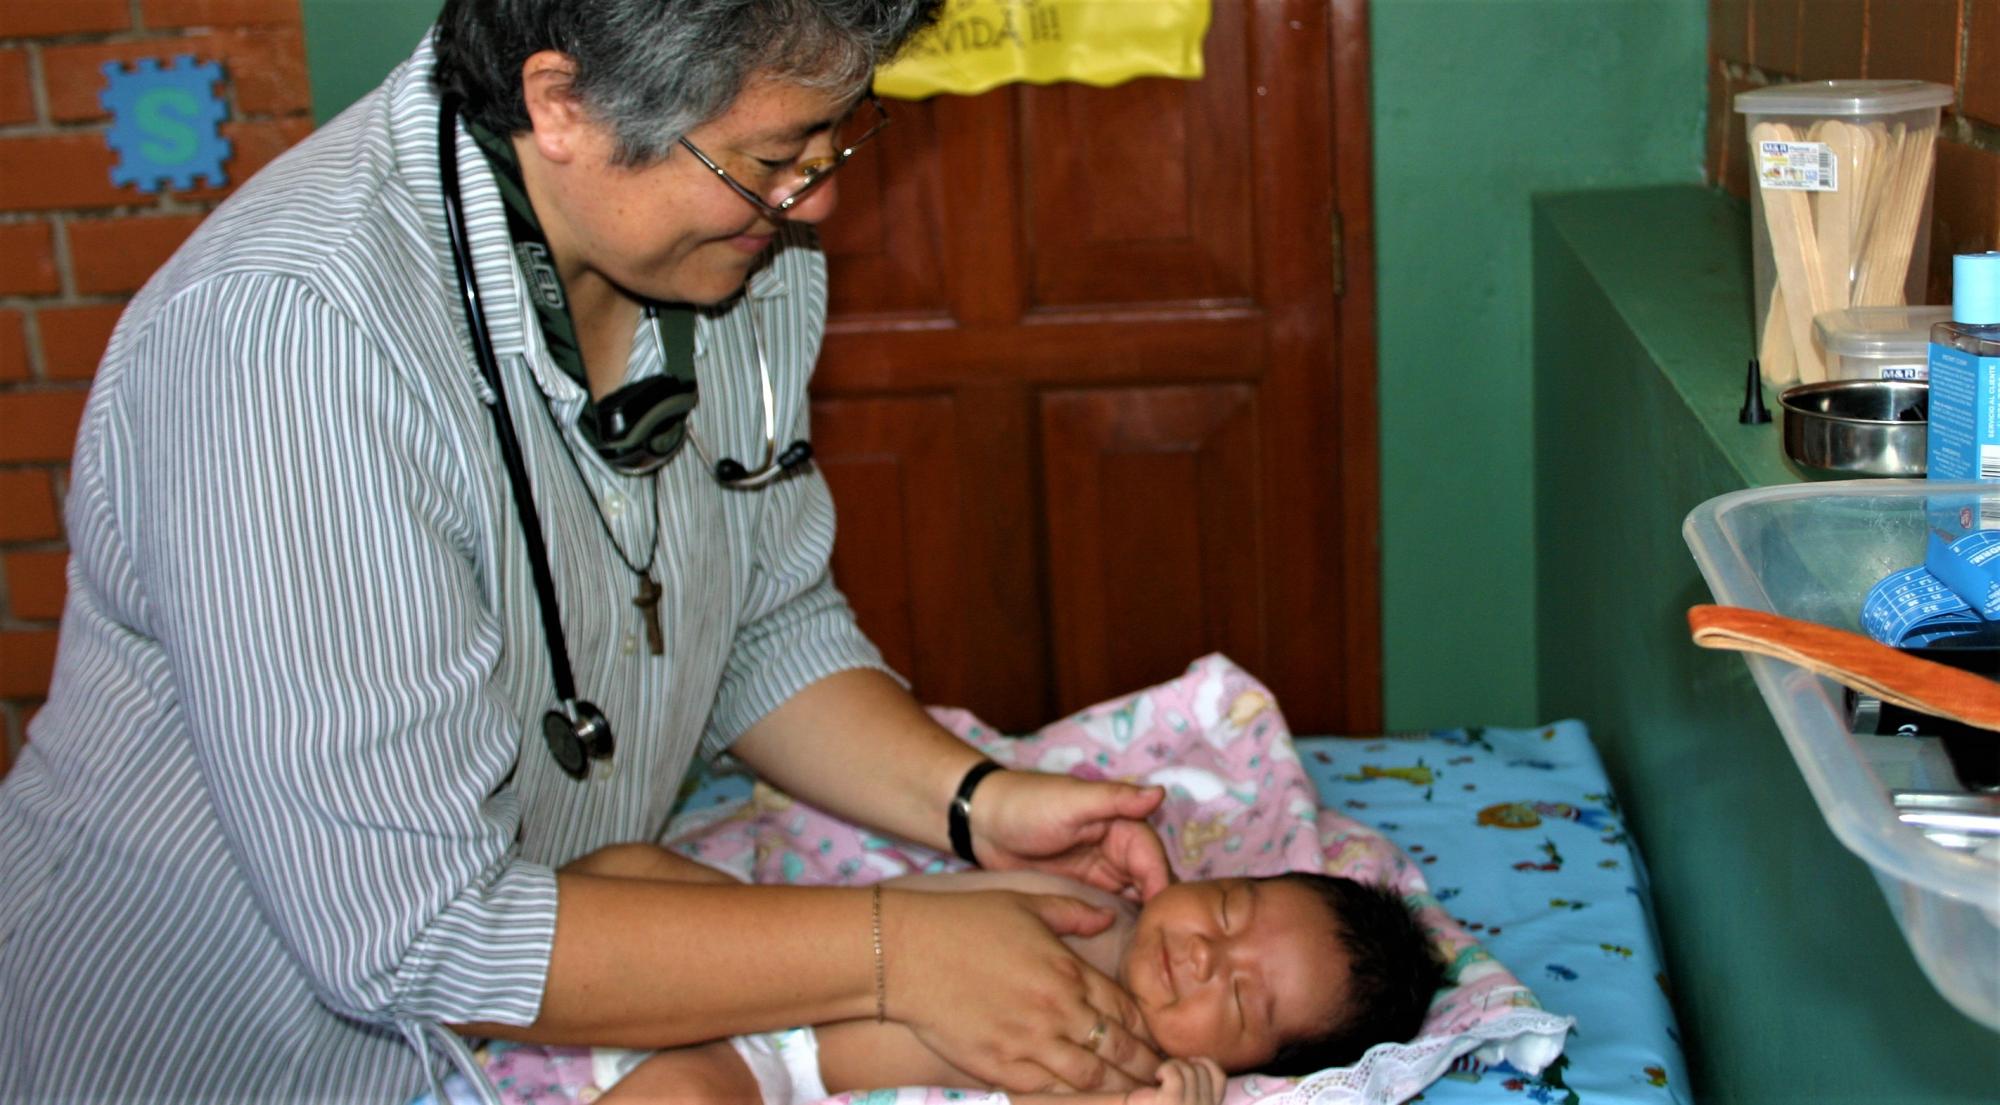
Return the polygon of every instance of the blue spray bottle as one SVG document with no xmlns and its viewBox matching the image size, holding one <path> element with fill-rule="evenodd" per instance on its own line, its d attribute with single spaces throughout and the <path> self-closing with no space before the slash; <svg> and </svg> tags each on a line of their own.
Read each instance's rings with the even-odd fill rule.
<svg viewBox="0 0 2000 1105">
<path fill-rule="evenodd" d="M 1926 475 L 1933 480 L 2000 480 L 2000 252 L 1955 255 L 1953 263 L 1954 289 L 1952 321 L 1933 324 L 1929 354 L 1930 392 Z"/>
</svg>

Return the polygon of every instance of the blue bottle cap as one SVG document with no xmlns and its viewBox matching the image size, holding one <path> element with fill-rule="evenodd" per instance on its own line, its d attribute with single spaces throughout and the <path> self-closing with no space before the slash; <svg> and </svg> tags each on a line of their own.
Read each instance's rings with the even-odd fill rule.
<svg viewBox="0 0 2000 1105">
<path fill-rule="evenodd" d="M 2000 325 L 2000 252 L 1955 255 L 1953 261 L 1953 321 L 1973 325 Z"/>
</svg>

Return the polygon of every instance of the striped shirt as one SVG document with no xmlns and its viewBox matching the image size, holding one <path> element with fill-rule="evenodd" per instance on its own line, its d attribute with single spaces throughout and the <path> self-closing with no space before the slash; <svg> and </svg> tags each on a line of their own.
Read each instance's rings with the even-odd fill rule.
<svg viewBox="0 0 2000 1105">
<path fill-rule="evenodd" d="M 606 843 L 657 837 L 693 755 L 716 752 L 801 687 L 837 670 L 881 665 L 827 574 L 834 515 L 824 480 L 812 473 L 751 492 L 721 488 L 687 449 L 652 481 L 613 474 L 574 428 L 587 395 L 548 358 L 512 254 L 491 170 L 462 130 L 457 149 L 477 276 L 542 520 L 579 692 L 605 710 L 619 738 L 616 757 L 576 782 L 546 752 L 538 721 L 555 699 L 528 558 L 470 345 L 449 255 L 436 158 L 438 110 L 427 43 L 374 93 L 273 164 L 218 210 L 130 304 L 103 359 L 79 436 L 66 512 L 73 553 L 53 687 L 0 794 L 0 1100 L 404 1100 L 427 1080 L 404 1035 L 425 1021 L 533 1022 L 543 993 L 556 912 L 553 867 Z M 765 446 L 752 313 L 774 381 L 781 443 L 806 434 L 805 389 L 824 326 L 825 264 L 806 228 L 789 231 L 742 297 L 697 322 L 698 433 L 711 452 L 755 462 Z M 665 656 L 649 653 L 635 581 L 604 529 L 636 564 L 657 539 Z M 659 373 L 659 346 L 634 340 L 629 375 Z"/>
</svg>

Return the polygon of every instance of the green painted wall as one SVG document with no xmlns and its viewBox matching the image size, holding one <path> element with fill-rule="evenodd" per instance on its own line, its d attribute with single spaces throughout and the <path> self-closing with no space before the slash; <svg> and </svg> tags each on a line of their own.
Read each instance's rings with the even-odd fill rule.
<svg viewBox="0 0 2000 1105">
<path fill-rule="evenodd" d="M 1537 431 L 1531 377 L 1530 196 L 1539 192 L 1701 180 L 1705 102 L 1706 0 L 1376 0 L 1371 4 L 1380 342 L 1385 700 L 1388 723 L 1395 728 L 1540 722 L 1536 680 L 1533 442 Z"/>
<path fill-rule="evenodd" d="M 414 49 L 442 6 L 442 0 L 301 0 L 315 119 L 323 124 L 373 87 Z"/>
</svg>

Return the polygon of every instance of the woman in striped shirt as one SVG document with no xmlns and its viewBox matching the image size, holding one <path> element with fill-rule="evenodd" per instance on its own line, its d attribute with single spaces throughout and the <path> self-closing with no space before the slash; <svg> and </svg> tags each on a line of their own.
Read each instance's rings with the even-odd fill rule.
<svg viewBox="0 0 2000 1105">
<path fill-rule="evenodd" d="M 947 810 L 979 756 L 934 724 L 883 666 L 828 577 L 832 501 L 810 467 L 770 480 L 710 463 L 807 436 L 805 388 L 824 328 L 825 268 L 810 227 L 829 214 L 868 73 L 931 16 L 936 0 L 449 0 L 434 32 L 381 87 L 266 169 L 217 210 L 127 308 L 100 366 L 77 445 L 66 515 L 73 553 L 56 676 L 0 802 L 0 1101 L 401 1100 L 438 1076 L 460 1033 L 655 1048 L 798 1024 L 886 1015 L 961 1068 L 1003 1088 L 1120 1089 L 1151 1079 L 1158 1059 L 1133 1033 L 1130 999 L 1058 940 L 1109 923 L 1103 912 L 1062 897 L 925 895 L 876 904 L 865 890 L 670 885 L 555 870 L 594 848 L 658 836 L 692 757 L 728 751 L 787 791 L 851 820 L 940 848 L 949 844 Z M 1009 770 L 980 780 L 957 842 L 989 867 L 1047 869 L 1144 897 L 1169 880 L 1148 791 Z M 609 759 L 558 762 L 542 744 L 561 651 L 576 686 L 617 728 Z M 692 445 L 632 467 L 611 456 L 628 426 L 611 397 L 636 385 L 643 443 L 669 439 L 681 413 Z M 543 539 L 527 541 L 497 425 L 509 428 Z M 454 276 L 454 223 L 479 303 L 470 313 Z M 537 575 L 561 616 L 548 633 Z"/>
</svg>

